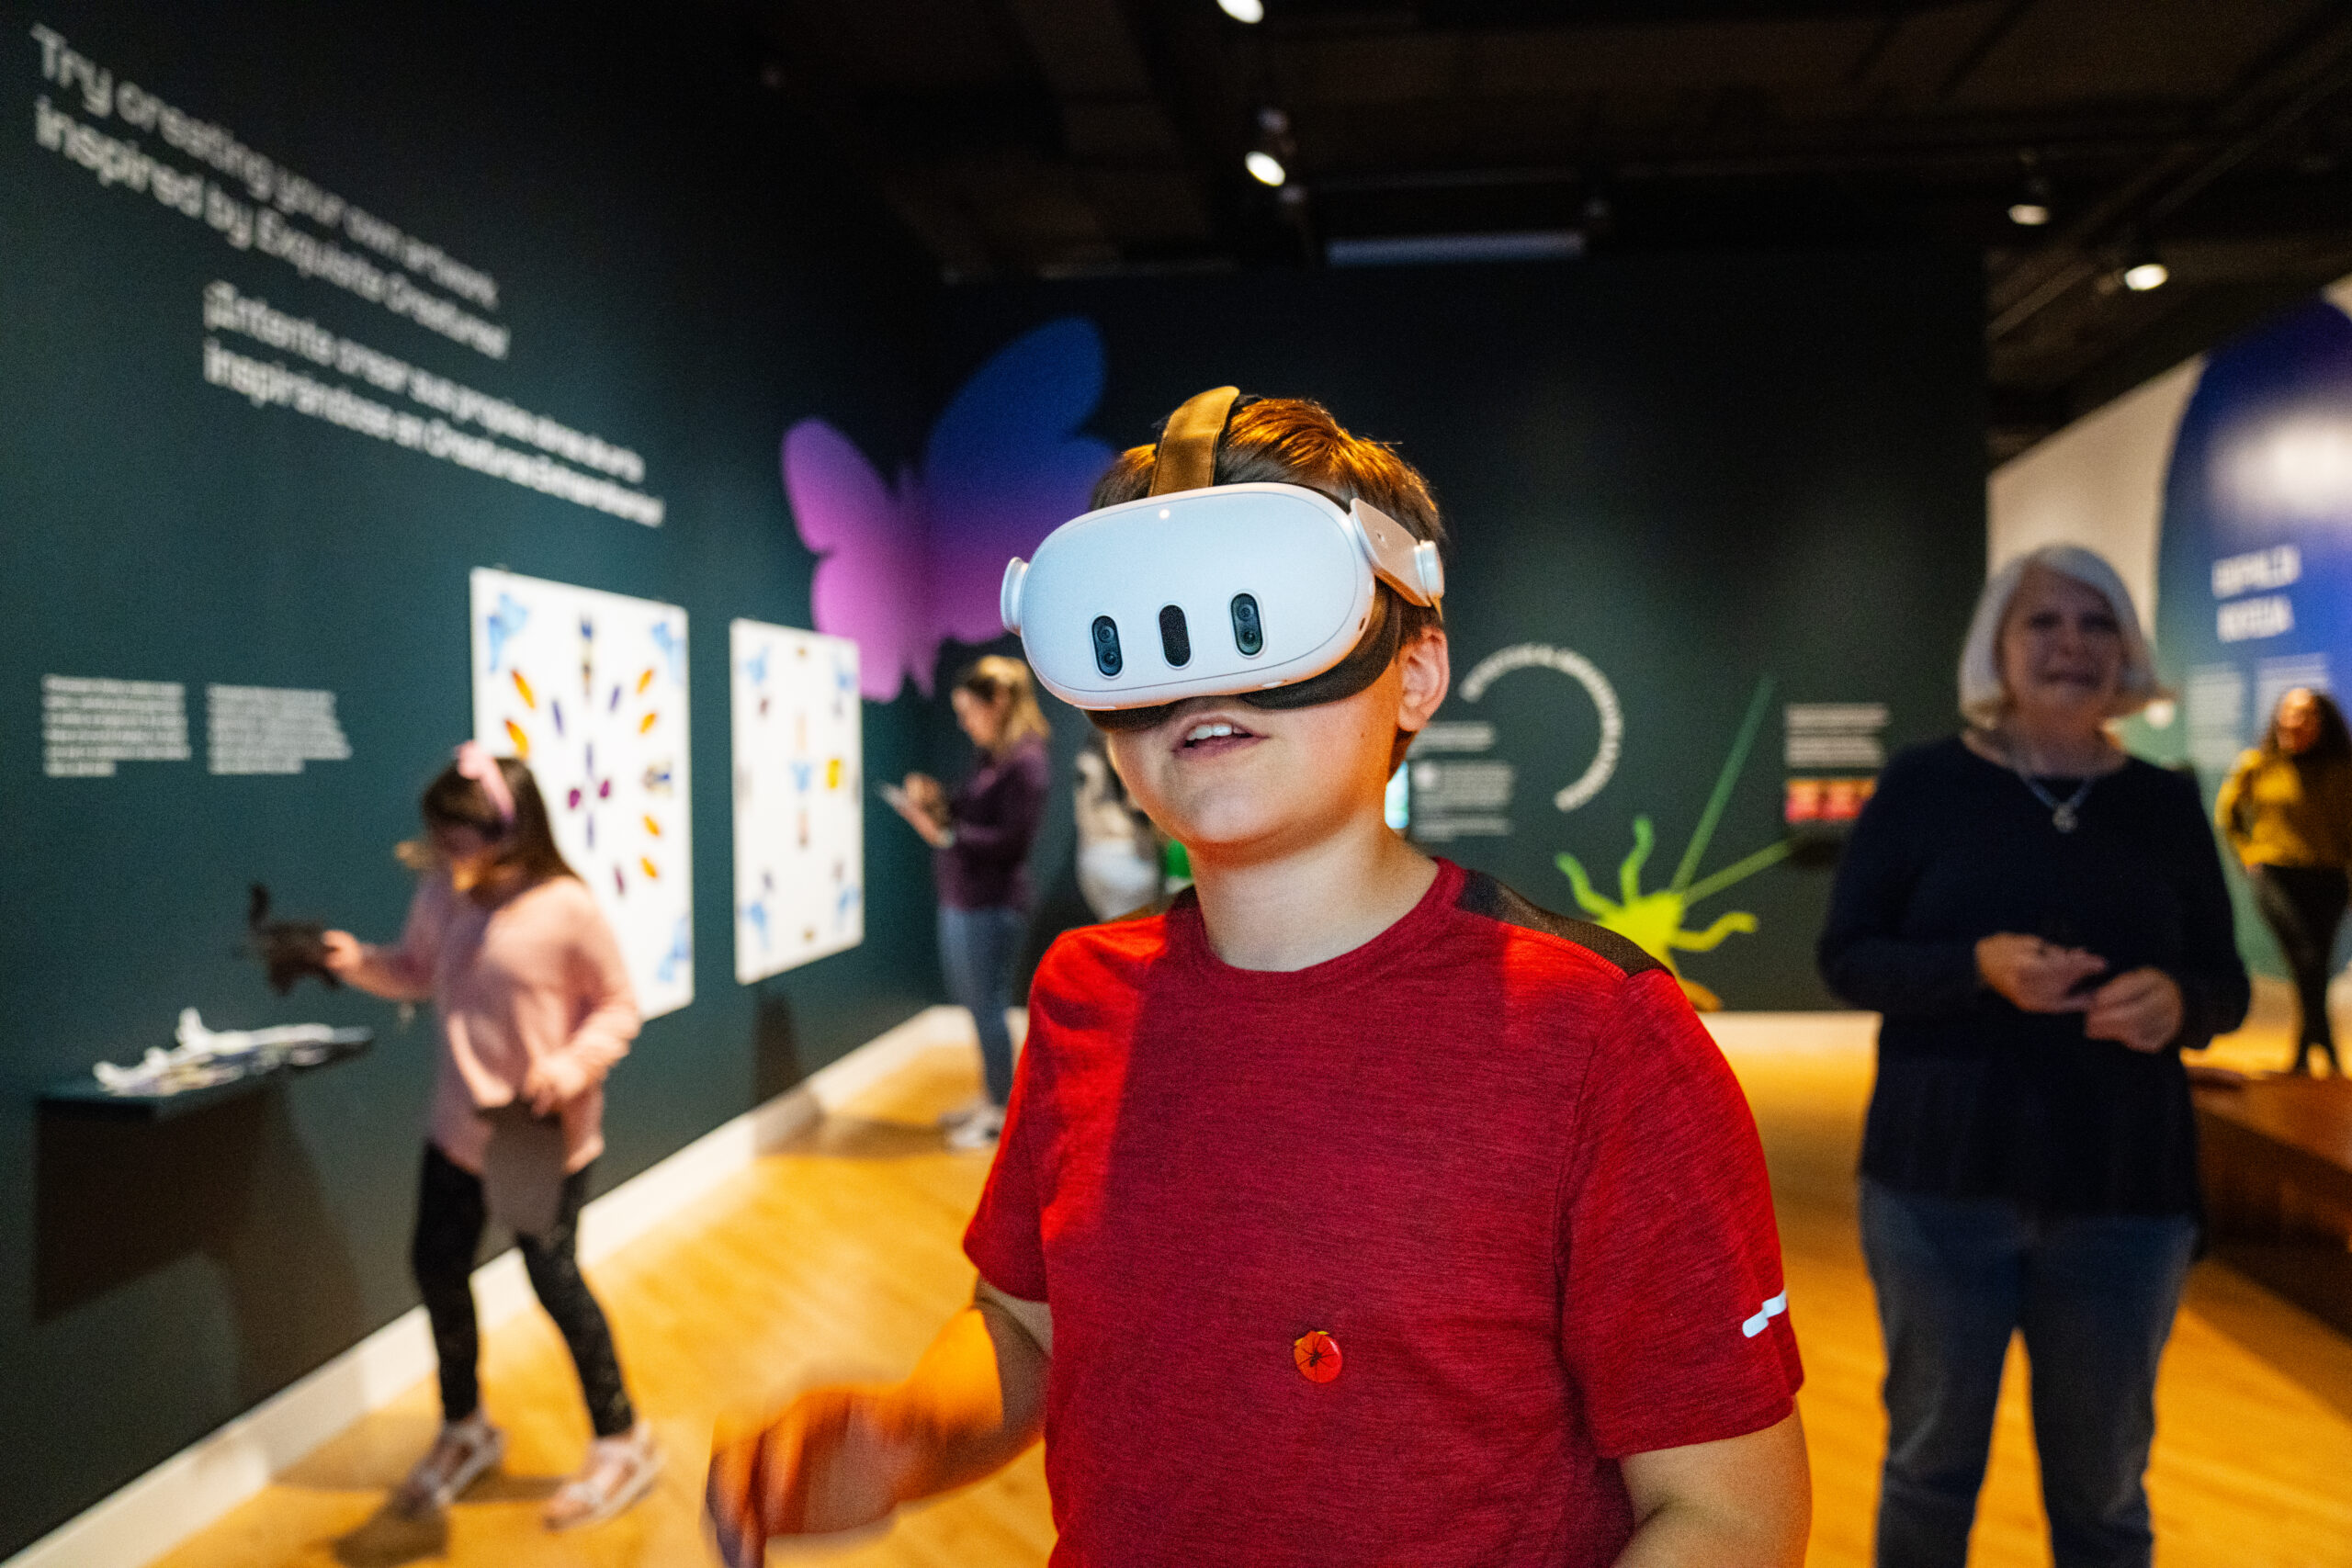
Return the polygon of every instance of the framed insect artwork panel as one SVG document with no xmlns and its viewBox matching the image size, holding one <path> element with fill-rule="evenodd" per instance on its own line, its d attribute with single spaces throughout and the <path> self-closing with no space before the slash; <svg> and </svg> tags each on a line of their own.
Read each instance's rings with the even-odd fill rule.
<svg viewBox="0 0 2352 1568">
<path fill-rule="evenodd" d="M 730 655 L 737 980 L 746 984 L 858 944 L 864 940 L 863 777 L 858 645 L 847 638 L 740 619 L 730 623 Z"/>
<path fill-rule="evenodd" d="M 642 1013 L 649 1018 L 684 1008 L 694 998 L 687 615 L 679 606 L 480 568 L 470 577 L 474 736 L 494 752 L 528 762 L 546 800 L 558 847 L 597 897 L 616 934 Z"/>
</svg>

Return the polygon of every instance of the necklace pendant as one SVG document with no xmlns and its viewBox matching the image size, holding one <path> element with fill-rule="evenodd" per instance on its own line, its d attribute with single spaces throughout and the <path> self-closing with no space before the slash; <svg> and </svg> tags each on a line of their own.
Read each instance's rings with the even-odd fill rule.
<svg viewBox="0 0 2352 1568">
<path fill-rule="evenodd" d="M 2063 834 L 2073 833 L 2078 825 L 2078 818 L 2072 803 L 2060 803 L 2053 811 L 2052 821 L 2056 830 Z"/>
</svg>

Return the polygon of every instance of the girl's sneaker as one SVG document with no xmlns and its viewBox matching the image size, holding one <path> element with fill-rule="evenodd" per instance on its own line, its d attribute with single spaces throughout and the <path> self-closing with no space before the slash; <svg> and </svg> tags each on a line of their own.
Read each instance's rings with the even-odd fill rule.
<svg viewBox="0 0 2352 1568">
<path fill-rule="evenodd" d="M 548 1502 L 542 1517 L 548 1529 L 562 1530 L 596 1525 L 619 1515 L 639 1501 L 651 1486 L 662 1466 L 665 1456 L 655 1442 L 650 1424 L 641 1418 L 627 1434 L 594 1440 L 580 1472 L 562 1485 Z"/>
<path fill-rule="evenodd" d="M 962 1152 L 993 1149 L 997 1145 L 1005 1118 L 1004 1109 L 991 1104 L 947 1131 L 944 1142 L 949 1149 Z"/>
<path fill-rule="evenodd" d="M 984 1092 L 976 1095 L 963 1103 L 939 1115 L 936 1124 L 944 1132 L 950 1132 L 983 1114 L 990 1108 L 991 1103 Z"/>
<path fill-rule="evenodd" d="M 479 1409 L 460 1421 L 445 1423 L 431 1450 L 420 1460 L 393 1495 L 392 1505 L 397 1511 L 413 1517 L 433 1514 L 444 1509 L 481 1474 L 498 1463 L 505 1452 L 506 1439 L 503 1431 L 490 1425 Z"/>
</svg>

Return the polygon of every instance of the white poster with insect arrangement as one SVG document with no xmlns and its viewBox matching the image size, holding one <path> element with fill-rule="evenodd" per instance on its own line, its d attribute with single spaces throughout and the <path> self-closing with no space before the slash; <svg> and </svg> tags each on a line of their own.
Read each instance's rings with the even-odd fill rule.
<svg viewBox="0 0 2352 1568">
<path fill-rule="evenodd" d="M 684 1007 L 694 999 L 686 612 L 677 606 L 485 569 L 471 573 L 471 648 L 475 737 L 495 753 L 519 756 L 529 764 L 547 804 L 558 847 L 597 897 L 618 939 L 641 1012 L 650 1018 Z"/>
<path fill-rule="evenodd" d="M 730 624 L 737 980 L 748 983 L 861 943 L 864 936 L 863 792 L 858 648 L 846 638 L 739 619 Z"/>
</svg>

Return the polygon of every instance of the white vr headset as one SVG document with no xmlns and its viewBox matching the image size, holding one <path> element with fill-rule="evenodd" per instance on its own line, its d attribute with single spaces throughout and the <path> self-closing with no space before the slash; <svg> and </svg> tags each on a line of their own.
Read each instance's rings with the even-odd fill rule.
<svg viewBox="0 0 2352 1568">
<path fill-rule="evenodd" d="M 1284 483 L 1210 484 L 1216 450 L 1238 392 L 1225 387 L 1193 399 L 1170 418 L 1155 461 L 1153 494 L 1082 514 L 1054 530 L 1029 561 L 1011 560 L 1003 579 L 1000 606 L 1006 629 L 1020 634 L 1029 664 L 1044 685 L 1067 703 L 1102 716 L 1204 696 L 1264 694 L 1299 686 L 1332 671 L 1379 634 L 1379 583 L 1417 606 L 1439 607 L 1445 585 L 1437 547 L 1360 499 L 1345 509 L 1317 491 Z M 1261 704 L 1285 707 L 1351 694 L 1385 668 L 1396 647 L 1393 632 L 1370 671 L 1325 694 L 1299 691 Z"/>
</svg>

